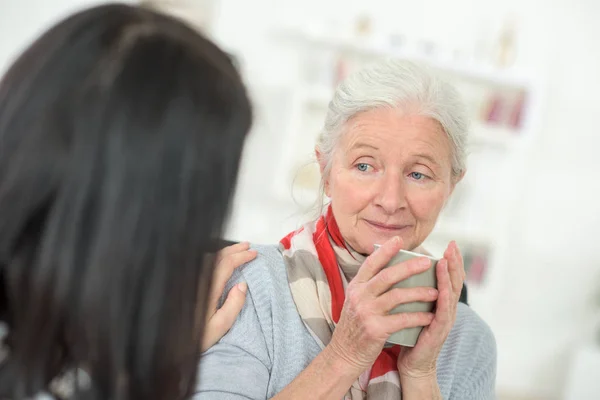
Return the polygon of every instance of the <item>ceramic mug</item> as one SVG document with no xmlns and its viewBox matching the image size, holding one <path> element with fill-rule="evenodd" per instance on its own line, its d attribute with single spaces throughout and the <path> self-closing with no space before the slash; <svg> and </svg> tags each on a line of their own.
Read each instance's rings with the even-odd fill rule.
<svg viewBox="0 0 600 400">
<path fill-rule="evenodd" d="M 431 260 L 431 264 L 430 268 L 423 272 L 410 277 L 393 285 L 392 288 L 432 287 L 437 289 L 437 285 L 436 266 L 439 259 L 426 255 L 404 250 L 401 250 L 387 263 L 386 268 L 406 261 L 416 257 L 426 257 Z M 414 347 L 421 332 L 424 327 L 413 327 L 411 328 L 406 328 L 391 334 L 386 343 L 389 345 L 398 345 Z M 432 312 L 435 306 L 435 301 L 429 302 L 425 302 L 417 301 L 398 305 L 390 311 L 390 314 L 416 312 Z"/>
</svg>

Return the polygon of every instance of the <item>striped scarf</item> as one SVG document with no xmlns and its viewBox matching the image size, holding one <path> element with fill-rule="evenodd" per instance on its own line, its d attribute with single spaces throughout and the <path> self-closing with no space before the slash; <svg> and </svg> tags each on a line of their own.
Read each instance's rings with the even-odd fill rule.
<svg viewBox="0 0 600 400">
<path fill-rule="evenodd" d="M 329 343 L 336 325 L 340 317 L 345 298 L 345 289 L 366 258 L 347 247 L 342 237 L 330 207 L 326 214 L 314 221 L 289 234 L 280 241 L 280 248 L 285 262 L 292 295 L 299 313 L 305 325 L 322 349 Z M 363 373 L 353 384 L 343 399 L 347 400 L 372 399 L 401 400 L 399 377 L 396 364 L 400 345 L 383 349 L 371 368 Z"/>
</svg>

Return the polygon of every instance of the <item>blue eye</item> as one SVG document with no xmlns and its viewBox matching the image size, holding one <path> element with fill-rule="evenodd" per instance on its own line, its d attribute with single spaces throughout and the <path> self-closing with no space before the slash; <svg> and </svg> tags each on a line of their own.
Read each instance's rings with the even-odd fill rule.
<svg viewBox="0 0 600 400">
<path fill-rule="evenodd" d="M 360 163 L 356 165 L 356 167 L 357 169 L 362 172 L 366 172 L 368 170 L 369 166 L 368 164 L 364 163 Z"/>
<path fill-rule="evenodd" d="M 413 179 L 418 180 L 422 180 L 425 176 L 425 175 L 419 172 L 412 172 L 410 175 Z"/>
</svg>

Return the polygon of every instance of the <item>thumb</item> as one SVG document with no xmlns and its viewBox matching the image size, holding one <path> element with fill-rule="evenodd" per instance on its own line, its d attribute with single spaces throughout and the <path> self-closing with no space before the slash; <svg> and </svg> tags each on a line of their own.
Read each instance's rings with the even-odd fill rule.
<svg viewBox="0 0 600 400">
<path fill-rule="evenodd" d="M 204 337 L 201 348 L 202 352 L 207 350 L 222 338 L 233 325 L 237 317 L 241 311 L 245 301 L 247 289 L 247 284 L 243 282 L 237 284 L 230 290 L 224 303 L 215 313 L 210 319 L 205 327 Z"/>
</svg>

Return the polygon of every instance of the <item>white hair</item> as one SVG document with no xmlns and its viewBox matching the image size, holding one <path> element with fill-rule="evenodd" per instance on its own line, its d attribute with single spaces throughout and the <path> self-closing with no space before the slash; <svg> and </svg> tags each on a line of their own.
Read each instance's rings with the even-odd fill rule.
<svg viewBox="0 0 600 400">
<path fill-rule="evenodd" d="M 329 106 L 324 125 L 317 142 L 317 148 L 325 165 L 321 184 L 330 172 L 334 152 L 349 120 L 356 115 L 368 110 L 386 107 L 397 108 L 430 117 L 439 122 L 451 141 L 452 177 L 460 177 L 466 169 L 466 160 L 468 133 L 468 119 L 466 109 L 458 92 L 453 86 L 440 78 L 427 67 L 400 60 L 383 60 L 375 63 L 352 74 L 338 86 Z"/>
</svg>

